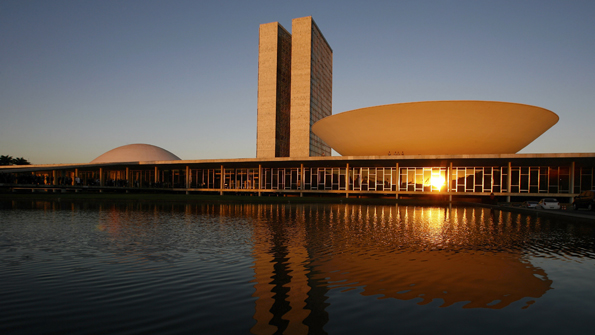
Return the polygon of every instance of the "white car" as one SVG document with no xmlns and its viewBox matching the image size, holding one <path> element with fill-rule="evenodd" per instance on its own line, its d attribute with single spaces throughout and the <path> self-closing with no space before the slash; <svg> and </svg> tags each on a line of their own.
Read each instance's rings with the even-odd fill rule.
<svg viewBox="0 0 595 335">
<path fill-rule="evenodd" d="M 539 201 L 537 208 L 546 209 L 560 209 L 560 205 L 556 198 L 544 198 Z"/>
</svg>

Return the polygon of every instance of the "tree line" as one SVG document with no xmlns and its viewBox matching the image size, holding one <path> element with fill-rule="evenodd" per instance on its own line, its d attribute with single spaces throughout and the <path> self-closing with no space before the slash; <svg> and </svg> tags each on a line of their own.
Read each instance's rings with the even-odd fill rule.
<svg viewBox="0 0 595 335">
<path fill-rule="evenodd" d="M 13 158 L 12 156 L 6 155 L 0 155 L 0 164 L 1 166 L 10 165 L 31 165 L 31 163 L 24 158 L 21 157 L 17 158 Z"/>
</svg>

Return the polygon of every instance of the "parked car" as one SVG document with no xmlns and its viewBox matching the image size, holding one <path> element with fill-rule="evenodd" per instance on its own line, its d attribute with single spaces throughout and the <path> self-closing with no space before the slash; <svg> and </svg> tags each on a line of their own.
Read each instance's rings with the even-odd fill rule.
<svg viewBox="0 0 595 335">
<path fill-rule="evenodd" d="M 537 208 L 546 209 L 560 209 L 560 205 L 556 198 L 545 198 L 540 200 L 537 206 Z"/>
<path fill-rule="evenodd" d="M 595 190 L 591 190 L 589 191 L 584 191 L 574 198 L 573 205 L 573 207 L 576 211 L 580 208 L 586 208 L 589 210 L 595 210 Z"/>
<path fill-rule="evenodd" d="M 523 207 L 531 209 L 536 209 L 539 203 L 538 201 L 525 201 L 524 203 L 523 201 L 522 207 Z"/>
</svg>

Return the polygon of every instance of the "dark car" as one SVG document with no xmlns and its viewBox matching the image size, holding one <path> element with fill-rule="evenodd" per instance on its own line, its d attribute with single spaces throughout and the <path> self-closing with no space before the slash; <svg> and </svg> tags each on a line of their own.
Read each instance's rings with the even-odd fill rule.
<svg viewBox="0 0 595 335">
<path fill-rule="evenodd" d="M 589 191 L 584 191 L 574 198 L 573 204 L 573 208 L 576 210 L 580 208 L 586 208 L 589 210 L 595 210 L 595 190 L 591 190 Z"/>
<path fill-rule="evenodd" d="M 537 201 L 525 201 L 524 203 L 523 201 L 522 207 L 528 208 L 531 209 L 536 209 L 539 204 L 539 202 Z"/>
</svg>

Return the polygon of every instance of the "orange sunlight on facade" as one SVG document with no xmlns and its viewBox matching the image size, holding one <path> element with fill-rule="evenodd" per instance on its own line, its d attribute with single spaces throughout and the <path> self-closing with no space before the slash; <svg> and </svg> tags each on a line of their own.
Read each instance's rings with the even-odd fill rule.
<svg viewBox="0 0 595 335">
<path fill-rule="evenodd" d="M 358 109 L 330 116 L 316 123 L 312 128 L 314 132 L 342 156 L 430 155 L 465 154 L 514 154 L 526 146 L 554 125 L 559 119 L 555 113 L 543 108 L 515 103 L 483 101 L 429 101 L 386 105 Z"/>
<path fill-rule="evenodd" d="M 277 22 L 260 25 L 259 44 L 257 145 L 257 158 L 292 157 L 330 156 L 332 150 L 310 129 L 313 123 L 332 114 L 332 50 L 316 24 L 311 17 L 292 19 L 292 30 L 291 34 Z"/>
</svg>

